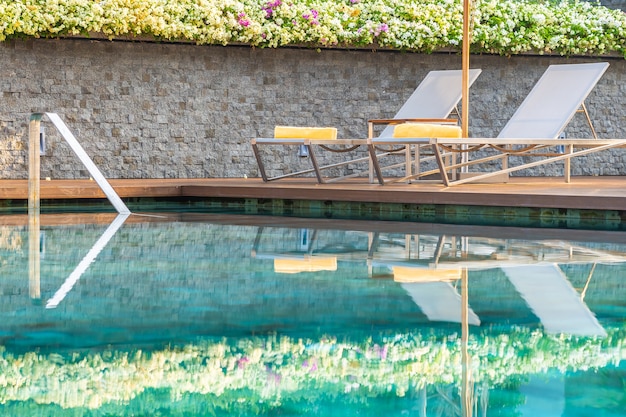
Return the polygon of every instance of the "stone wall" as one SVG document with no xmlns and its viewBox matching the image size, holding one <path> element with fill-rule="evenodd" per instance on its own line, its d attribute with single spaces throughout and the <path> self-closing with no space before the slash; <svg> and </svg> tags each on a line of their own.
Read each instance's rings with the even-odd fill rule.
<svg viewBox="0 0 626 417">
<path fill-rule="evenodd" d="M 360 50 L 262 49 L 181 44 L 140 43 L 77 39 L 51 40 L 8 41 L 0 45 L 0 87 L 3 99 L 0 103 L 0 178 L 27 178 L 28 119 L 32 111 L 58 112 L 107 178 L 257 177 L 259 173 L 248 141 L 255 136 L 271 136 L 276 124 L 338 126 L 340 137 L 363 137 L 367 134 L 366 119 L 392 117 L 427 73 L 439 69 L 461 69 L 460 55 L 447 53 L 423 54 Z M 549 64 L 592 62 L 600 59 L 535 56 L 508 57 L 481 55 L 472 57 L 472 66 L 484 70 L 471 91 L 470 135 L 478 137 L 491 137 L 496 135 Z M 603 138 L 626 138 L 626 59 L 614 57 L 601 59 L 610 62 L 610 67 L 586 101 L 599 136 Z M 50 124 L 46 122 L 47 150 L 42 162 L 42 175 L 54 178 L 85 178 L 88 174 Z M 574 163 L 573 174 L 626 175 L 626 157 L 622 150 L 601 154 Z M 294 165 L 306 165 L 293 150 L 273 149 L 265 155 L 274 160 L 269 164 L 279 173 Z M 567 129 L 568 137 L 590 137 L 583 117 L 578 115 Z"/>
<path fill-rule="evenodd" d="M 624 0 L 601 0 L 600 3 L 601 4 L 606 7 L 614 9 L 619 9 L 623 11 L 626 11 L 626 1 Z"/>
</svg>

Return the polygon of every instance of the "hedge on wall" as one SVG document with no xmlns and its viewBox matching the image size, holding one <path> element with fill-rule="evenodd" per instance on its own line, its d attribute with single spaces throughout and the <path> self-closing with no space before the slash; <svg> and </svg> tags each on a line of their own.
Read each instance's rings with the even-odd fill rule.
<svg viewBox="0 0 626 417">
<path fill-rule="evenodd" d="M 245 44 L 261 47 L 277 47 L 295 45 L 313 47 L 370 47 L 425 52 L 460 49 L 462 38 L 462 5 L 460 0 L 346 0 L 338 1 L 316 0 L 6 0 L 0 0 L 0 41 L 15 38 L 76 36 L 139 37 L 169 41 L 187 41 L 199 44 Z M 567 55 L 598 55 L 618 53 L 626 57 L 626 13 L 583 1 L 562 1 L 476 0 L 472 14 L 472 51 L 508 55 L 528 52 Z"/>
</svg>

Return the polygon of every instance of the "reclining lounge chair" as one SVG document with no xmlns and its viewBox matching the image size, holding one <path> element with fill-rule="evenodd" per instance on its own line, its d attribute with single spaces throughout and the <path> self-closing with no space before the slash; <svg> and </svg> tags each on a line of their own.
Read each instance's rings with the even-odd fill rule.
<svg viewBox="0 0 626 417">
<path fill-rule="evenodd" d="M 608 67 L 608 63 L 599 63 L 552 65 L 548 68 L 501 132 L 497 138 L 493 138 L 417 137 L 407 129 L 392 139 L 370 139 L 370 155 L 373 155 L 374 147 L 379 144 L 429 144 L 435 154 L 442 179 L 446 186 L 487 179 L 491 177 L 563 160 L 565 164 L 564 175 L 566 182 L 570 182 L 570 164 L 571 158 L 620 146 L 626 145 L 626 139 L 597 139 L 591 120 L 583 103 Z M 557 139 L 574 115 L 580 111 L 584 112 L 591 129 L 594 139 Z M 501 169 L 488 172 L 477 172 L 460 179 L 450 180 L 448 173 L 465 167 L 497 160 L 501 161 Z M 445 163 L 442 152 L 462 152 L 467 154 L 484 149 L 495 151 L 495 155 L 483 156 L 460 163 Z M 509 167 L 509 156 L 522 156 L 540 159 Z M 550 147 L 563 147 L 564 151 L 550 151 Z M 410 177 L 416 178 L 433 172 L 424 172 Z M 378 161 L 372 156 L 375 171 Z M 379 177 L 381 184 L 383 179 Z"/>
<path fill-rule="evenodd" d="M 369 156 L 339 162 L 335 164 L 320 166 L 317 161 L 314 146 L 322 147 L 327 150 L 345 152 L 345 148 L 338 150 L 334 150 L 328 145 L 340 145 L 351 148 L 367 145 L 368 141 L 364 139 L 339 139 L 328 137 L 311 136 L 306 132 L 311 132 L 310 128 L 304 128 L 292 127 L 291 136 L 282 135 L 271 138 L 258 138 L 252 139 L 251 143 L 261 176 L 265 182 L 314 173 L 319 183 L 336 181 L 360 175 L 360 173 L 330 179 L 323 176 L 322 171 L 326 169 L 369 160 Z M 393 132 L 392 124 L 411 121 L 452 121 L 448 117 L 455 111 L 462 94 L 461 71 L 457 70 L 430 71 L 424 79 L 397 113 L 393 119 L 378 119 L 369 121 L 369 126 L 384 124 L 388 125 L 380 134 L 381 138 L 392 136 Z M 262 145 L 278 146 L 305 146 L 312 165 L 311 169 L 302 170 L 272 177 L 268 176 L 258 148 Z M 470 73 L 470 85 L 476 80 L 480 73 L 481 69 L 472 69 Z"/>
</svg>

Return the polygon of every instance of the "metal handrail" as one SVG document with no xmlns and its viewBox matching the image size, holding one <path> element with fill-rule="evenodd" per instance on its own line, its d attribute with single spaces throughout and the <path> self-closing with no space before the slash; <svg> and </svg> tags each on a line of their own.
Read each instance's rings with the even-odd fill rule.
<svg viewBox="0 0 626 417">
<path fill-rule="evenodd" d="M 40 139 L 41 121 L 44 115 L 52 122 L 61 135 L 66 141 L 104 193 L 119 214 L 130 214 L 130 211 L 91 159 L 84 150 L 67 126 L 56 113 L 32 113 L 30 118 L 29 131 L 29 211 L 39 210 L 40 206 Z"/>
</svg>

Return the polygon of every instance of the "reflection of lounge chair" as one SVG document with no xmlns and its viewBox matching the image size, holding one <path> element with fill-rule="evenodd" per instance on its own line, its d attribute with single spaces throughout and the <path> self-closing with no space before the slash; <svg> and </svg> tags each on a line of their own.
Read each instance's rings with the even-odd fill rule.
<svg viewBox="0 0 626 417">
<path fill-rule="evenodd" d="M 274 266 L 274 271 L 278 273 L 293 274 L 303 272 L 337 271 L 337 256 L 330 254 L 320 254 L 314 253 L 314 244 L 316 240 L 317 230 L 304 229 L 300 229 L 299 234 L 299 240 L 295 251 L 278 253 L 270 252 L 261 252 L 259 248 L 264 228 L 260 227 L 257 233 L 253 247 L 253 256 L 258 259 L 269 259 L 273 260 Z"/>
<path fill-rule="evenodd" d="M 430 145 L 437 159 L 439 169 L 435 171 L 440 173 L 445 184 L 450 185 L 482 180 L 491 177 L 564 160 L 565 164 L 564 174 L 566 181 L 570 180 L 570 158 L 625 145 L 626 139 L 556 139 L 578 110 L 585 112 L 594 138 L 595 133 L 584 104 L 586 98 L 608 67 L 608 63 L 581 64 L 551 65 L 546 71 L 509 121 L 497 138 L 464 138 L 460 140 L 455 138 L 379 138 L 370 140 L 370 156 L 374 151 L 374 147 L 382 145 Z M 484 163 L 491 165 L 498 160 L 502 163 L 501 169 L 488 172 L 478 172 L 453 180 L 448 179 L 448 173 L 462 168 Z M 482 150 L 495 151 L 495 155 L 482 156 L 459 163 L 445 163 L 442 152 L 457 151 L 461 150 L 468 155 L 475 151 Z M 531 162 L 522 162 L 514 166 L 509 166 L 509 156 L 519 156 L 540 158 Z M 419 173 L 410 178 L 415 178 L 431 174 L 433 171 Z M 562 147 L 564 151 L 551 151 L 549 147 Z M 379 176 L 379 182 L 383 183 L 383 179 Z"/>
<path fill-rule="evenodd" d="M 311 256 L 305 255 L 301 257 L 292 257 L 280 256 L 274 258 L 274 268 L 275 272 L 282 273 L 319 272 L 320 271 L 337 271 L 337 258 L 334 256 Z"/>
<path fill-rule="evenodd" d="M 322 171 L 329 168 L 335 168 L 345 165 L 369 160 L 368 156 L 362 158 L 347 160 L 334 164 L 322 166 L 318 164 L 313 145 L 321 146 L 327 150 L 345 152 L 345 148 L 337 150 L 327 147 L 331 145 L 342 145 L 350 147 L 367 146 L 367 139 L 330 139 L 326 140 L 304 135 L 290 138 L 286 137 L 262 138 L 253 139 L 251 143 L 259 168 L 260 173 L 264 181 L 269 181 L 314 173 L 319 183 L 334 181 L 360 175 L 359 173 L 331 179 L 327 179 L 322 176 Z M 437 120 L 447 118 L 454 110 L 462 95 L 461 70 L 447 70 L 443 71 L 431 71 L 424 79 L 394 117 L 393 119 L 370 120 L 370 128 L 375 124 L 390 124 L 390 120 L 399 121 L 406 121 L 426 119 Z M 259 151 L 259 145 L 305 146 L 313 168 L 272 177 L 268 176 Z M 476 80 L 481 70 L 475 69 L 470 71 L 470 85 Z M 390 137 L 393 129 L 389 126 L 381 132 L 380 137 Z"/>
<path fill-rule="evenodd" d="M 603 336 L 607 334 L 582 299 L 593 273 L 593 268 L 582 294 L 578 294 L 557 264 L 623 263 L 626 258 L 618 253 L 606 252 L 571 243 L 554 240 L 527 243 L 493 238 L 426 235 L 417 235 L 409 239 L 385 239 L 377 234 L 372 246 L 371 256 L 374 267 L 393 271 L 394 280 L 400 283 L 427 316 L 434 321 L 458 321 L 460 317 L 460 296 L 449 282 L 461 280 L 461 270 L 482 270 L 499 268 L 504 272 L 529 307 L 539 319 L 548 333 L 561 333 L 590 336 Z M 470 324 L 476 325 L 480 324 L 478 317 L 470 309 L 468 319 Z"/>
<path fill-rule="evenodd" d="M 606 336 L 606 332 L 569 282 L 560 268 L 555 264 L 549 265 L 543 264 L 501 268 L 534 313 L 540 320 L 545 329 L 549 333 L 558 334 L 562 333 L 585 336 Z"/>
<path fill-rule="evenodd" d="M 589 336 L 606 336 L 605 331 L 559 267 L 557 263 L 623 262 L 625 257 L 559 241 L 547 241 L 540 245 L 524 245 L 521 241 L 510 244 L 500 240 L 479 238 L 449 240 L 443 235 L 437 240 L 421 235 L 419 243 L 421 247 L 432 245 L 432 249 L 421 248 L 426 257 L 415 257 L 405 254 L 403 259 L 397 255 L 394 259 L 387 253 L 384 259 L 376 259 L 376 265 L 394 269 L 394 280 L 400 282 L 429 317 L 428 309 L 447 307 L 448 311 L 435 310 L 435 314 L 443 314 L 441 321 L 460 317 L 460 299 L 453 288 L 443 289 L 445 282 L 460 279 L 461 268 L 476 270 L 499 268 L 505 273 L 518 292 L 541 322 L 548 333 L 562 333 Z M 434 288 L 416 286 L 435 283 L 440 285 Z M 478 320 L 470 310 L 469 321 Z M 407 287 L 406 282 L 419 282 L 419 284 Z"/>
<path fill-rule="evenodd" d="M 399 282 L 430 321 L 453 322 L 462 322 L 462 301 L 460 295 L 450 282 L 460 280 L 463 272 L 461 269 L 443 270 L 435 270 L 397 266 L 393 267 L 394 281 Z M 480 326 L 480 320 L 473 310 L 468 308 L 468 324 Z"/>
<path fill-rule="evenodd" d="M 461 296 L 451 282 L 459 282 L 467 272 L 461 265 L 454 265 L 438 269 L 431 266 L 436 265 L 446 243 L 446 239 L 443 235 L 436 240 L 436 247 L 427 251 L 426 258 L 422 259 L 419 254 L 415 259 L 411 254 L 412 239 L 407 239 L 402 250 L 383 251 L 381 245 L 381 238 L 379 234 L 375 234 L 371 246 L 370 255 L 372 267 L 391 269 L 394 281 L 400 284 L 426 316 L 432 321 L 461 323 L 462 319 L 462 303 Z M 472 309 L 468 307 L 468 324 L 480 326 L 480 320 Z M 395 246 L 400 242 L 390 242 Z"/>
</svg>

